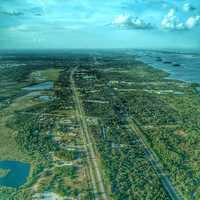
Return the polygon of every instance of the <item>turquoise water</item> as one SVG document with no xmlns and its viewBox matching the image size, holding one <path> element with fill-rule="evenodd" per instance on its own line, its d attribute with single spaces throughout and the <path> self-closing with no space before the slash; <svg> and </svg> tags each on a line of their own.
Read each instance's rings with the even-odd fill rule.
<svg viewBox="0 0 200 200">
<path fill-rule="evenodd" d="M 51 100 L 50 96 L 45 95 L 37 97 L 40 99 L 38 100 L 46 101 L 50 101 Z"/>
<path fill-rule="evenodd" d="M 0 177 L 0 185 L 3 186 L 8 187 L 12 187 L 17 188 L 26 183 L 26 181 L 30 171 L 30 164 L 26 163 L 19 162 L 15 161 L 0 161 L 0 169 L 4 169 L 9 170 L 9 172 L 6 176 L 2 177 Z"/>
<path fill-rule="evenodd" d="M 36 84 L 29 86 L 23 88 L 23 90 L 31 91 L 44 90 L 49 90 L 53 88 L 53 81 L 46 81 L 48 82 L 44 82 Z"/>
<path fill-rule="evenodd" d="M 169 73 L 170 74 L 169 78 L 195 83 L 200 83 L 200 53 L 177 52 L 169 52 L 157 51 L 143 50 L 140 50 L 132 52 L 137 58 L 137 59 L 142 61 L 156 68 L 161 69 Z"/>
</svg>

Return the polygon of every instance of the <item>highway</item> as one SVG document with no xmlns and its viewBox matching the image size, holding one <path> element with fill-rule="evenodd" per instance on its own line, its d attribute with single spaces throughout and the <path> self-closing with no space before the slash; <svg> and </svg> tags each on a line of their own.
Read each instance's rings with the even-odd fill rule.
<svg viewBox="0 0 200 200">
<path fill-rule="evenodd" d="M 70 79 L 71 79 L 73 94 L 74 92 L 74 101 L 76 105 L 77 110 L 83 135 L 85 142 L 86 147 L 88 151 L 89 156 L 88 161 L 91 166 L 91 173 L 93 177 L 94 175 L 93 185 L 95 184 L 96 191 L 103 195 L 101 199 L 105 200 L 109 199 L 107 195 L 106 194 L 101 174 L 101 170 L 100 172 L 96 159 L 95 152 L 93 145 L 92 140 L 91 140 L 87 125 L 83 108 L 81 102 L 79 98 L 79 95 L 75 85 L 75 81 L 73 79 L 74 74 L 76 71 L 78 67 L 77 67 L 72 70 Z M 144 148 L 145 153 L 147 159 L 151 165 L 159 179 L 168 197 L 172 200 L 182 200 L 184 199 L 181 194 L 176 188 L 171 181 L 168 175 L 166 174 L 164 169 L 159 159 L 146 140 L 146 138 L 135 120 L 128 117 L 127 118 L 127 122 L 128 126 L 137 136 L 139 141 Z M 111 98 L 117 98 L 117 96 L 113 90 L 109 87 L 110 91 Z M 94 172 L 95 170 L 95 176 L 94 174 L 93 170 Z"/>
<path fill-rule="evenodd" d="M 74 101 L 77 113 L 77 118 L 79 119 L 81 132 L 85 148 L 88 153 L 87 160 L 92 183 L 95 195 L 95 199 L 108 200 L 110 200 L 109 199 L 106 192 L 103 181 L 101 171 L 99 168 L 96 158 L 96 156 L 94 148 L 88 128 L 86 120 L 84 111 L 82 105 L 81 101 L 79 98 L 79 94 L 73 77 L 78 68 L 78 66 L 74 68 L 73 68 L 70 75 L 71 88 L 73 92 Z"/>
</svg>

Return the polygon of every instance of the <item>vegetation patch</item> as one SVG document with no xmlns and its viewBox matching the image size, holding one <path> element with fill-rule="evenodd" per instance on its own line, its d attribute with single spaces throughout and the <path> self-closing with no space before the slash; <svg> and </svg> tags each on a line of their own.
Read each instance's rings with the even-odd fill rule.
<svg viewBox="0 0 200 200">
<path fill-rule="evenodd" d="M 11 170 L 5 169 L 0 169 L 0 178 L 6 176 L 10 171 Z"/>
</svg>

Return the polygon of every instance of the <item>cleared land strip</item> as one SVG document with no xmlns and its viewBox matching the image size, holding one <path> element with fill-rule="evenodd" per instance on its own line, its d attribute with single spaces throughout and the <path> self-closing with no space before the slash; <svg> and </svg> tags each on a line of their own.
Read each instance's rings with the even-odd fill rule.
<svg viewBox="0 0 200 200">
<path fill-rule="evenodd" d="M 144 137 L 142 132 L 138 126 L 134 121 L 129 119 L 129 127 L 133 130 L 135 134 L 137 134 L 139 140 L 142 145 L 144 146 L 145 150 L 146 156 L 150 163 L 160 180 L 164 188 L 171 200 L 182 200 L 184 199 L 181 195 L 176 189 L 169 178 L 164 172 L 162 165 L 161 165 L 159 160 L 153 150 L 151 150 L 151 149 L 146 141 L 145 137 Z"/>
<path fill-rule="evenodd" d="M 100 195 L 100 197 L 96 196 L 94 197 L 97 199 L 107 200 L 109 199 L 106 193 L 100 169 L 99 168 L 98 164 L 95 158 L 96 158 L 95 151 L 91 140 L 86 121 L 85 114 L 83 110 L 81 102 L 79 98 L 78 92 L 73 77 L 78 67 L 75 67 L 71 72 L 70 78 L 72 91 L 73 91 L 74 99 L 75 107 L 76 105 L 77 116 L 80 122 L 81 133 L 84 141 L 84 145 L 89 155 L 88 157 L 87 155 L 89 170 L 90 170 L 90 174 L 92 181 L 93 186 L 95 191 Z"/>
<path fill-rule="evenodd" d="M 165 173 L 163 168 L 157 156 L 151 148 L 146 140 L 146 139 L 136 121 L 137 120 L 131 119 L 128 116 L 127 119 L 126 119 L 128 124 L 127 124 L 130 129 L 136 134 L 138 138 L 138 142 L 143 146 L 145 151 L 146 157 L 154 170 L 160 181 L 166 193 L 169 197 L 172 200 L 182 200 L 184 199 L 181 194 L 181 192 L 180 194 L 172 183 L 170 179 Z M 117 96 L 115 92 L 111 87 L 110 90 L 110 95 L 111 93 L 113 98 L 117 98 Z M 127 112 L 126 110 L 125 112 Z"/>
<path fill-rule="evenodd" d="M 36 113 L 32 112 L 19 112 L 18 110 L 18 113 L 26 115 L 32 115 L 39 116 L 37 115 L 46 116 L 60 117 L 68 117 L 68 115 L 60 114 L 46 113 L 40 113 L 34 112 Z"/>
</svg>

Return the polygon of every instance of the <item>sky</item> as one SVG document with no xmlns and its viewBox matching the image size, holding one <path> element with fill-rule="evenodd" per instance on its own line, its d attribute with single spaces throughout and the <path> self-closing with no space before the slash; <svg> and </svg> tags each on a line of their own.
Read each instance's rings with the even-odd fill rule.
<svg viewBox="0 0 200 200">
<path fill-rule="evenodd" d="M 160 49 L 200 49 L 200 0 L 0 0 L 0 49 L 47 49 L 80 48 L 137 48 Z"/>
</svg>

